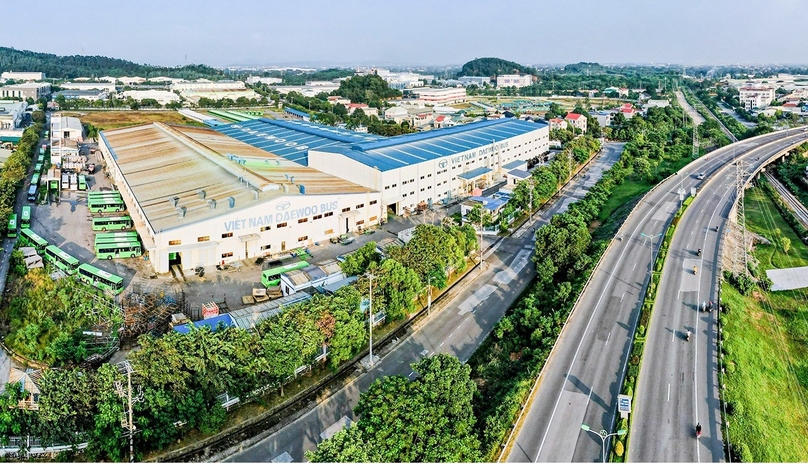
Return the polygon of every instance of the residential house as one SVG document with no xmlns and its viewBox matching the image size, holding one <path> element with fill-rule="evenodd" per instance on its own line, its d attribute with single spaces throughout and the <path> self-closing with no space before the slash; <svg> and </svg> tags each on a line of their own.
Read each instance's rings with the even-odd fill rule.
<svg viewBox="0 0 808 464">
<path fill-rule="evenodd" d="M 568 113 L 564 119 L 575 128 L 583 133 L 585 133 L 587 129 L 587 121 L 586 116 L 580 114 L 574 113 Z"/>
</svg>

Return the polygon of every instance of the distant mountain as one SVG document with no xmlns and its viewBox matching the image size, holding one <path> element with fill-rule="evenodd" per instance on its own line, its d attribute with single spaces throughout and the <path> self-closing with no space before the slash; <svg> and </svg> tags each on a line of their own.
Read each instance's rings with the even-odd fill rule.
<svg viewBox="0 0 808 464">
<path fill-rule="evenodd" d="M 0 47 L 0 72 L 7 71 L 19 71 L 44 72 L 47 78 L 67 79 L 79 77 L 94 77 L 111 76 L 115 77 L 128 76 L 154 77 L 161 76 L 190 79 L 203 78 L 221 79 L 225 77 L 224 72 L 205 65 L 188 65 L 180 67 L 167 67 L 144 65 L 125 60 L 100 56 L 85 56 L 81 55 L 63 56 L 4 47 Z"/>
<path fill-rule="evenodd" d="M 487 76 L 491 77 L 502 74 L 515 74 L 519 73 L 534 74 L 535 70 L 529 67 L 521 65 L 518 63 L 498 58 L 488 57 L 490 58 L 478 58 L 470 61 L 464 64 L 459 74 L 461 76 Z"/>
</svg>

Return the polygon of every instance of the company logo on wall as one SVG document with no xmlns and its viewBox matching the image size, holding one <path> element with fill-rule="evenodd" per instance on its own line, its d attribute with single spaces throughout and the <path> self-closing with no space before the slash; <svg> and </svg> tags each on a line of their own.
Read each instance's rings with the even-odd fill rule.
<svg viewBox="0 0 808 464">
<path fill-rule="evenodd" d="M 276 209 L 280 211 L 286 210 L 290 208 L 291 204 L 289 201 L 284 201 L 282 202 L 281 202 L 276 205 Z"/>
<path fill-rule="evenodd" d="M 439 168 L 445 168 L 447 166 L 448 162 L 448 161 L 444 159 L 445 160 L 441 160 L 438 165 L 439 165 Z"/>
</svg>

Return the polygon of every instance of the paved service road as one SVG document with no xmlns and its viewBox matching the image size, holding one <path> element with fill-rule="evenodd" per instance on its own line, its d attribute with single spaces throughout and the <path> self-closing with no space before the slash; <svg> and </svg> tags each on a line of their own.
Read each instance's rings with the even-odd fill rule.
<svg viewBox="0 0 808 464">
<path fill-rule="evenodd" d="M 324 433 L 328 435 L 339 430 L 347 419 L 355 419 L 352 411 L 358 400 L 360 392 L 366 391 L 375 379 L 387 375 L 403 375 L 414 378 L 410 364 L 423 357 L 438 353 L 450 353 L 464 361 L 468 359 L 508 308 L 534 277 L 535 271 L 530 258 L 533 252 L 532 226 L 544 223 L 554 214 L 564 211 L 572 198 L 584 196 L 583 185 L 592 186 L 602 172 L 617 161 L 625 144 L 605 144 L 602 154 L 566 188 L 562 194 L 547 210 L 536 214 L 533 222 L 529 221 L 511 237 L 502 239 L 486 253 L 484 271 L 476 270 L 442 299 L 440 305 L 433 305 L 433 314 L 429 320 L 380 360 L 370 372 L 359 377 L 355 382 L 321 402 L 294 422 L 251 447 L 247 448 L 228 458 L 227 461 L 252 462 L 290 459 L 302 461 L 305 451 L 314 449 Z"/>
<path fill-rule="evenodd" d="M 676 228 L 662 274 L 659 290 L 651 321 L 642 365 L 634 399 L 632 426 L 628 458 L 637 462 L 706 461 L 716 462 L 724 460 L 717 367 L 716 312 L 701 311 L 705 303 L 717 301 L 717 275 L 720 271 L 721 253 L 719 242 L 735 199 L 735 166 L 728 163 L 710 167 L 712 173 Z M 808 139 L 808 134 L 801 133 L 747 152 L 738 158 L 750 163 L 749 173 L 784 149 Z M 698 422 L 702 425 L 702 437 L 695 440 L 695 426 Z M 687 331 L 693 332 L 690 341 L 685 340 Z M 699 269 L 694 275 L 693 266 Z"/>
<path fill-rule="evenodd" d="M 589 284 L 579 299 L 544 368 L 526 411 L 509 446 L 508 462 L 578 462 L 599 460 L 601 456 L 601 440 L 580 428 L 583 423 L 595 430 L 611 430 L 616 409 L 616 403 L 638 314 L 662 231 L 680 205 L 677 190 L 700 186 L 709 181 L 698 180 L 695 175 L 701 171 L 709 174 L 731 161 L 734 152 L 742 153 L 767 142 L 781 138 L 785 135 L 777 132 L 723 148 L 696 160 L 649 192 L 630 214 L 596 268 Z"/>
</svg>

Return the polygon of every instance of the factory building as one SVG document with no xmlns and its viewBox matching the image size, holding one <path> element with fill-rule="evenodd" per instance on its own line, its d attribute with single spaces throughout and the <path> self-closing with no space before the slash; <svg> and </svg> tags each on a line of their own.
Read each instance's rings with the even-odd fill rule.
<svg viewBox="0 0 808 464">
<path fill-rule="evenodd" d="M 402 214 L 440 202 L 446 203 L 468 195 L 475 188 L 485 188 L 503 180 L 507 170 L 505 166 L 516 160 L 525 161 L 549 151 L 549 127 L 545 124 L 506 118 L 454 126 L 450 128 L 386 138 L 370 134 L 361 134 L 308 122 L 261 119 L 216 127 L 223 133 L 294 162 L 381 193 L 382 204 L 394 214 Z"/>
<path fill-rule="evenodd" d="M 316 170 L 287 158 L 297 145 L 280 142 L 289 152 L 271 153 L 208 128 L 152 124 L 102 131 L 99 144 L 109 174 L 119 189 L 147 252 L 150 263 L 158 273 L 166 273 L 174 264 L 186 269 L 264 256 L 279 255 L 336 236 L 378 224 L 383 214 L 380 192 Z"/>
</svg>

